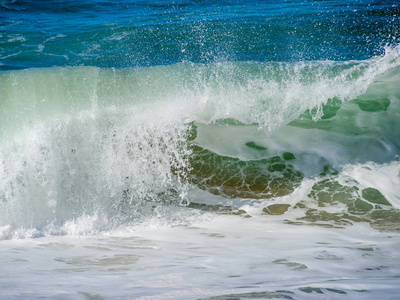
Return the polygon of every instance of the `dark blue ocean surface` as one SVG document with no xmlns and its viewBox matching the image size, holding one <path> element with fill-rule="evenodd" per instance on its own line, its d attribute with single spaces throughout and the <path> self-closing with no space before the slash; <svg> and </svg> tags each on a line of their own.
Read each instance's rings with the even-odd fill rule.
<svg viewBox="0 0 400 300">
<path fill-rule="evenodd" d="M 360 60 L 384 53 L 384 47 L 397 45 L 400 34 L 400 5 L 397 0 L 379 1 L 374 0 L 344 1 L 187 1 L 136 1 L 132 0 L 118 1 L 35 1 L 1 0 L 0 5 L 0 66 L 2 70 L 59 66 L 90 66 L 123 68 L 140 66 L 167 65 L 179 62 L 211 63 L 217 61 L 255 61 L 260 62 L 283 61 L 291 62 L 313 60 Z"/>
</svg>

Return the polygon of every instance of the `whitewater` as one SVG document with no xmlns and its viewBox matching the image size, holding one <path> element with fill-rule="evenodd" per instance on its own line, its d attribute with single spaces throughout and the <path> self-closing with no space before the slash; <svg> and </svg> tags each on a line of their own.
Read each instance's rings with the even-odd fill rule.
<svg viewBox="0 0 400 300">
<path fill-rule="evenodd" d="M 370 1 L 284 2 L 280 5 L 255 1 L 244 4 L 233 1 L 202 3 L 158 1 L 126 1 L 115 6 L 106 1 L 36 4 L 29 1 L 1 1 L 0 6 L 0 200 L 0 299 L 378 299 L 397 299 L 400 289 L 400 125 L 400 81 L 399 8 L 395 2 L 380 4 Z"/>
</svg>

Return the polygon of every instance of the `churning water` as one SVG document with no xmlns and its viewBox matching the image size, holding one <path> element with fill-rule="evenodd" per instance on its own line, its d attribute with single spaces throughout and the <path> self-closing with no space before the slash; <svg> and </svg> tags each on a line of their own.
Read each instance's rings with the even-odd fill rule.
<svg viewBox="0 0 400 300">
<path fill-rule="evenodd" d="M 400 268 L 400 84 L 399 7 L 395 1 L 378 2 L 372 1 L 287 1 L 277 4 L 273 2 L 204 1 L 124 1 L 117 3 L 106 1 L 0 1 L 0 299 L 47 298 L 72 299 L 377 299 L 396 299 L 399 292 Z"/>
</svg>

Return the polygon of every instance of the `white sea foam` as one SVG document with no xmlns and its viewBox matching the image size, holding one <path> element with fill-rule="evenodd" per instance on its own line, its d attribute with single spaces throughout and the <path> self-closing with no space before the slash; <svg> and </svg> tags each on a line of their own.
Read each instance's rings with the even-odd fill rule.
<svg viewBox="0 0 400 300">
<path fill-rule="evenodd" d="M 390 163 L 381 165 L 374 163 L 368 163 L 361 165 L 348 165 L 343 168 L 341 175 L 344 178 L 351 178 L 357 182 L 361 188 L 371 187 L 380 191 L 393 207 L 400 209 L 400 164 L 397 160 Z"/>
<path fill-rule="evenodd" d="M 2 151 L 0 163 L 0 192 L 2 212 L 1 225 L 11 224 L 15 228 L 38 228 L 39 232 L 53 232 L 53 227 L 61 226 L 60 232 L 91 232 L 106 226 L 93 225 L 98 229 L 90 229 L 84 221 L 79 221 L 82 216 L 88 222 L 87 216 L 111 217 L 114 224 L 125 221 L 140 219 L 143 210 L 151 210 L 151 203 L 146 208 L 145 201 L 168 201 L 169 197 L 184 199 L 186 192 L 186 173 L 188 168 L 187 155 L 190 153 L 186 146 L 186 126 L 171 114 L 160 116 L 150 108 L 142 108 L 137 107 L 135 111 L 109 110 L 93 115 L 91 111 L 69 119 L 55 120 L 33 127 L 17 140 L 12 143 Z"/>
<path fill-rule="evenodd" d="M 2 236 L 14 236 L 7 231 L 22 228 L 33 228 L 39 231 L 30 235 L 53 233 L 93 232 L 154 214 L 153 204 L 143 205 L 149 201 L 185 203 L 190 185 L 187 181 L 190 165 L 188 159 L 191 153 L 188 137 L 191 126 L 197 126 L 197 137 L 195 143 L 220 155 L 252 160 L 267 158 L 289 152 L 294 155 L 293 165 L 308 178 L 318 175 L 327 164 L 339 169 L 346 165 L 364 164 L 371 161 L 379 165 L 395 160 L 399 148 L 397 130 L 399 100 L 395 87 L 397 75 L 386 71 L 398 68 L 400 47 L 387 50 L 386 55 L 361 62 L 318 62 L 285 64 L 233 63 L 219 63 L 211 65 L 182 64 L 147 68 L 120 70 L 79 67 L 3 72 L 0 79 L 3 88 L 1 107 L 2 145 L 0 151 L 0 168 L 1 226 L 10 226 Z M 316 123 L 315 128 L 307 128 L 300 123 L 284 127 L 308 109 L 319 107 L 333 97 L 345 101 L 337 115 L 326 123 Z M 378 113 L 362 112 L 352 100 L 363 93 L 369 97 L 381 89 L 384 84 L 388 93 L 379 95 L 389 101 L 389 106 Z M 381 180 L 373 184 L 366 179 L 382 171 L 374 171 L 366 175 L 355 175 L 365 186 L 377 188 L 394 207 L 398 207 L 397 191 Z M 86 229 L 81 227 L 79 222 L 93 216 L 106 220 Z M 233 124 L 215 122 L 222 119 L 233 120 Z M 320 117 L 321 109 L 317 109 L 314 118 Z M 248 147 L 252 142 L 257 148 Z"/>
<path fill-rule="evenodd" d="M 352 1 L 292 1 L 271 5 L 255 1 L 249 5 L 233 5 L 233 1 L 128 1 L 116 4 L 109 1 L 61 1 L 36 5 L 34 1 L 0 0 L 2 31 L 0 37 L 0 143 L 0 298 L 13 300 L 30 299 L 289 299 L 397 299 L 399 294 L 400 254 L 400 88 L 400 45 L 386 48 L 383 55 L 355 61 L 307 61 L 316 57 L 366 57 L 381 50 L 377 43 L 396 42 L 398 10 L 397 1 Z M 15 70 L 5 70 L 50 65 L 67 67 Z M 86 66 L 114 66 L 120 69 Z"/>
<path fill-rule="evenodd" d="M 339 99 L 345 102 L 356 98 L 365 93 L 374 82 L 381 80 L 382 76 L 400 65 L 400 46 L 392 48 L 387 48 L 385 55 L 362 61 L 339 62 L 325 61 L 290 63 L 218 63 L 207 65 L 200 65 L 185 63 L 168 66 L 121 70 L 103 69 L 89 67 L 57 68 L 4 72 L 0 77 L 3 88 L 2 97 L 8 100 L 1 103 L 3 110 L 9 112 L 2 116 L 1 125 L 5 128 L 37 120 L 41 121 L 56 114 L 74 114 L 82 110 L 92 109 L 94 96 L 99 108 L 129 106 L 139 102 L 158 103 L 160 108 L 168 102 L 180 101 L 186 107 L 179 118 L 207 123 L 222 119 L 231 118 L 246 124 L 257 124 L 260 128 L 273 132 L 299 117 L 305 110 L 312 110 L 315 121 L 322 116 L 322 106 L 330 99 Z M 391 78 L 384 78 L 388 84 Z"/>
<path fill-rule="evenodd" d="M 32 298 L 49 297 L 79 297 L 155 299 L 174 299 L 205 298 L 215 296 L 227 297 L 268 296 L 288 296 L 298 299 L 326 297 L 332 299 L 362 299 L 379 296 L 391 298 L 398 290 L 398 281 L 395 276 L 400 268 L 398 250 L 399 244 L 398 233 L 385 234 L 375 231 L 365 224 L 360 224 L 340 230 L 322 227 L 301 227 L 283 224 L 281 216 L 267 216 L 255 211 L 251 218 L 236 216 L 217 215 L 209 213 L 191 215 L 189 210 L 182 214 L 179 210 L 164 215 L 164 221 L 159 222 L 156 218 L 142 224 L 121 227 L 114 230 L 83 238 L 76 236 L 43 237 L 35 239 L 2 241 L 0 260 L 2 267 L 2 284 L 9 287 L 3 295 L 11 299 L 28 296 Z M 54 288 L 43 289 L 43 277 L 34 275 L 39 274 L 58 274 L 46 277 L 46 283 Z M 172 221 L 178 215 L 182 222 Z"/>
</svg>

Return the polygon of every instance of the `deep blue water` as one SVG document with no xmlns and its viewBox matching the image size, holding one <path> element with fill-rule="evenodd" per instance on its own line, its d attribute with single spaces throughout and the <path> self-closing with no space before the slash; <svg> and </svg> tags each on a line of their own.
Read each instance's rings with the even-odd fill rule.
<svg viewBox="0 0 400 300">
<path fill-rule="evenodd" d="M 400 32 L 400 10 L 398 0 L 383 1 L 221 1 L 12 1 L 2 0 L 0 4 L 0 68 L 4 70 L 10 69 L 37 68 L 56 66 L 89 66 L 125 68 L 135 66 L 167 65 L 179 62 L 209 63 L 217 61 L 254 61 L 261 62 L 280 61 L 341 60 L 364 59 L 384 53 L 384 45 L 397 45 Z"/>
</svg>

